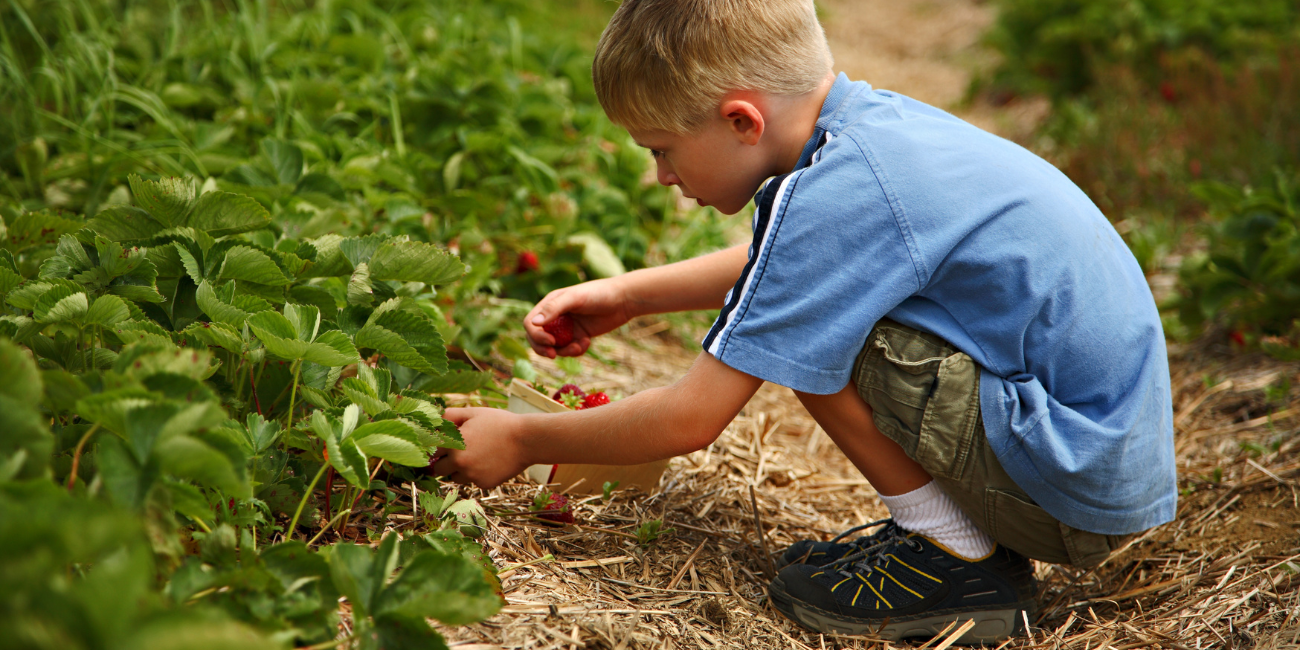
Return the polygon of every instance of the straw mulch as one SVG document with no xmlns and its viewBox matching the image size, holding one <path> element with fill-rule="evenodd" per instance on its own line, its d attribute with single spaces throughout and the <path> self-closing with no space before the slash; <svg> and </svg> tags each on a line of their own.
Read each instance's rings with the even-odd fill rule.
<svg viewBox="0 0 1300 650">
<path fill-rule="evenodd" d="M 769 559 L 798 538 L 828 539 L 842 529 L 887 516 L 880 500 L 786 389 L 766 385 L 711 447 L 674 460 L 653 493 L 620 490 L 608 504 L 598 496 L 579 501 L 577 525 L 551 526 L 522 515 L 540 487 L 518 479 L 486 494 L 468 488 L 495 515 L 485 541 L 498 566 L 507 567 L 551 554 L 556 560 L 501 572 L 508 604 L 500 614 L 479 625 L 444 630 L 453 648 L 621 649 L 654 648 L 947 648 L 960 629 L 926 643 L 891 644 L 865 637 L 825 637 L 802 630 L 771 608 L 765 598 Z M 1099 567 L 1086 571 L 1039 563 L 1040 610 L 1029 635 L 1003 645 L 1008 648 L 1192 648 L 1283 648 L 1300 644 L 1300 496 L 1299 409 L 1288 384 L 1300 382 L 1300 367 L 1203 343 L 1172 352 L 1181 499 L 1178 520 L 1145 533 Z M 661 321 L 644 320 L 596 347 L 602 361 L 585 358 L 583 375 L 566 380 L 619 397 L 676 380 L 693 359 Z M 672 531 L 644 547 L 634 537 L 639 524 L 658 518 Z M 537 364 L 553 385 L 565 380 L 555 366 L 544 360 Z"/>
</svg>

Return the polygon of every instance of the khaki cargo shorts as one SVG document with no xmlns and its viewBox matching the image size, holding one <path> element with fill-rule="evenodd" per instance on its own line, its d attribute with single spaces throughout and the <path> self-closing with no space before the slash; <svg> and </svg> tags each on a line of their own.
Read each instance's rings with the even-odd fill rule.
<svg viewBox="0 0 1300 650">
<path fill-rule="evenodd" d="M 975 523 L 999 543 L 1035 560 L 1084 567 L 1097 565 L 1133 536 L 1129 535 L 1105 535 L 1080 530 L 1061 523 L 1036 504 L 1005 472 L 986 439 L 980 408 L 980 367 L 972 358 L 938 337 L 883 318 L 873 329 L 855 363 L 853 381 L 861 397 L 871 406 L 876 427 L 886 436 L 899 444 L 911 458 L 923 466 L 942 488 Z"/>
</svg>

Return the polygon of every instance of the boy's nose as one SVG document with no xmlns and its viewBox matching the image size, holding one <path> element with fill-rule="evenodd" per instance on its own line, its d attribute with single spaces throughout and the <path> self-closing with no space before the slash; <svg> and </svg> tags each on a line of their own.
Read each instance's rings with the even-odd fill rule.
<svg viewBox="0 0 1300 650">
<path fill-rule="evenodd" d="M 666 186 L 672 186 L 680 183 L 680 178 L 666 165 L 661 161 L 657 163 L 657 179 L 660 184 Z"/>
</svg>

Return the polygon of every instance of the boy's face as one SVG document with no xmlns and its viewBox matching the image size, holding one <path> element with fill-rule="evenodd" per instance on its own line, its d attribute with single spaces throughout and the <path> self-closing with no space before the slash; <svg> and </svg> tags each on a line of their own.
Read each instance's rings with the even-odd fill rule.
<svg viewBox="0 0 1300 650">
<path fill-rule="evenodd" d="M 695 132 L 685 135 L 656 130 L 629 129 L 629 133 L 639 145 L 650 150 L 657 166 L 657 181 L 666 186 L 678 186 L 686 197 L 695 199 L 700 206 L 712 206 L 724 214 L 736 214 L 749 203 L 761 182 L 770 175 L 769 166 L 759 147 L 749 146 L 743 137 L 739 137 L 733 121 L 721 118 L 709 121 Z"/>
</svg>

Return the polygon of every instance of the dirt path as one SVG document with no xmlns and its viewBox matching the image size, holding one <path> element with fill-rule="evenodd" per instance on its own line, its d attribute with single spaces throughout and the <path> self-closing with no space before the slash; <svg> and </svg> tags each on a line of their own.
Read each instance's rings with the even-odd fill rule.
<svg viewBox="0 0 1300 650">
<path fill-rule="evenodd" d="M 982 99 L 965 102 L 972 76 L 995 63 L 995 55 L 980 44 L 980 39 L 995 17 L 988 3 L 972 0 L 820 0 L 823 22 L 838 71 L 846 73 L 851 79 L 867 81 L 877 88 L 893 90 L 954 113 L 975 125 L 1013 140 L 1025 141 L 1050 108 L 1045 100 L 1014 100 L 1002 106 L 995 106 Z"/>
</svg>

